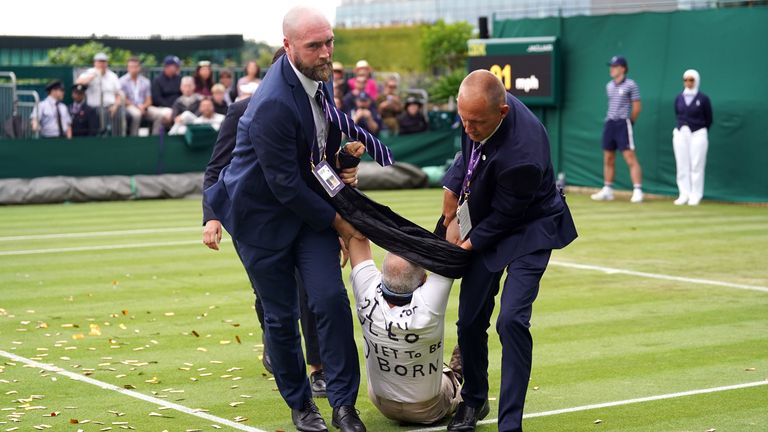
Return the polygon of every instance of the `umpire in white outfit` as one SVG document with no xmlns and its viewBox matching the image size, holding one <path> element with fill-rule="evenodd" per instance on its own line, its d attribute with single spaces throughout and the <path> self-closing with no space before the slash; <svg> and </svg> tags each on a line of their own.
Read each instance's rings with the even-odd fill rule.
<svg viewBox="0 0 768 432">
<path fill-rule="evenodd" d="M 700 81 L 699 73 L 695 70 L 689 69 L 683 74 L 684 90 L 675 99 L 676 127 L 673 131 L 673 146 L 676 162 L 677 173 L 676 178 L 680 196 L 673 202 L 677 205 L 698 205 L 703 196 L 705 169 L 708 144 L 708 130 L 712 123 L 712 109 L 709 97 L 699 91 Z"/>
</svg>

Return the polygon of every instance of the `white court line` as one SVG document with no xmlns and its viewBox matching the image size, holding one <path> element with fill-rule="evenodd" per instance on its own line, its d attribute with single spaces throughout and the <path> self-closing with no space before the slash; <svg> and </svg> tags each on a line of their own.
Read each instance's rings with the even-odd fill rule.
<svg viewBox="0 0 768 432">
<path fill-rule="evenodd" d="M 666 280 L 696 284 L 717 286 L 763 292 L 768 293 L 768 287 L 759 286 L 726 282 L 713 280 L 683 277 L 661 274 L 643 272 L 592 265 L 574 263 L 556 260 L 551 260 L 550 263 L 552 265 L 570 268 L 603 272 L 609 274 L 623 274 L 654 279 Z"/>
<path fill-rule="evenodd" d="M 155 234 L 162 233 L 186 232 L 197 231 L 201 231 L 202 227 L 195 228 L 193 227 L 174 227 L 170 228 L 141 229 L 129 230 L 106 231 L 90 232 L 59 233 L 30 235 L 10 236 L 0 237 L 0 242 L 7 241 L 19 241 L 30 240 L 51 239 L 74 238 L 82 238 L 106 236 L 129 235 Z"/>
<path fill-rule="evenodd" d="M 561 409 L 527 414 L 523 415 L 523 419 L 551 416 L 569 413 L 585 411 L 647 402 L 677 398 L 705 394 L 734 390 L 754 387 L 768 385 L 768 380 L 759 381 L 741 384 L 694 390 L 639 398 L 610 402 L 587 405 Z M 420 429 L 414 429 L 407 432 L 421 432 L 444 431 L 446 426 L 435 427 Z M 478 422 L 478 425 L 483 424 L 495 424 L 499 419 L 489 419 Z"/>
<path fill-rule="evenodd" d="M 125 249 L 172 246 L 191 245 L 203 245 L 202 240 L 186 240 L 184 241 L 162 242 L 153 242 L 126 244 L 89 246 L 40 249 L 20 250 L 0 251 L 0 256 L 7 256 L 28 255 L 53 253 L 72 252 L 111 250 Z M 228 239 L 222 239 L 222 243 L 229 241 Z"/>
<path fill-rule="evenodd" d="M 0 350 L 0 356 L 37 368 L 56 373 L 74 380 L 93 385 L 103 389 L 117 392 L 124 395 L 165 407 L 187 414 L 220 424 L 226 425 L 239 430 L 249 432 L 266 432 L 266 431 L 249 426 L 216 416 L 204 412 L 138 392 L 130 390 L 88 377 L 77 373 L 71 372 L 50 364 L 41 363 L 15 354 Z"/>
</svg>

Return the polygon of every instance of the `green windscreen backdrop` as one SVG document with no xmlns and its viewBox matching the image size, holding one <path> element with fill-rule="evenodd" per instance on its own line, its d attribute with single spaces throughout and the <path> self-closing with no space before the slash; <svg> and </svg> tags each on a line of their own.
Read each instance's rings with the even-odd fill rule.
<svg viewBox="0 0 768 432">
<path fill-rule="evenodd" d="M 549 36 L 559 36 L 562 50 L 562 104 L 557 108 L 534 108 L 549 130 L 556 170 L 566 173 L 567 184 L 598 187 L 602 185 L 601 134 L 607 107 L 605 86 L 609 79 L 607 63 L 611 56 L 619 54 L 627 57 L 630 77 L 638 83 L 642 99 L 642 111 L 634 128 L 636 149 L 644 173 L 643 186 L 648 192 L 673 195 L 677 193 L 672 137 L 675 121 L 673 101 L 683 87 L 682 74 L 687 69 L 697 69 L 701 76 L 701 91 L 712 99 L 714 123 L 709 133 L 709 150 L 706 170 L 705 197 L 712 199 L 748 202 L 768 202 L 768 22 L 768 7 L 754 7 L 656 13 L 494 21 L 493 36 L 499 38 Z M 625 163 L 618 157 L 616 183 L 618 188 L 629 188 L 631 184 Z"/>
</svg>

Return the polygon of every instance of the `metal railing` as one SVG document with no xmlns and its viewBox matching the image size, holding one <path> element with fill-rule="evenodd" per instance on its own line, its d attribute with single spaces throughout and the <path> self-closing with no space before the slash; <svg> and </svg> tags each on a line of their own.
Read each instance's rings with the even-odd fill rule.
<svg viewBox="0 0 768 432">
<path fill-rule="evenodd" d="M 16 117 L 16 75 L 12 72 L 6 72 L 0 71 L 0 138 L 9 137 L 14 137 L 16 132 L 14 125 Z"/>
<path fill-rule="evenodd" d="M 16 93 L 17 97 L 16 108 L 18 119 L 18 124 L 20 127 L 16 138 L 39 138 L 39 132 L 34 130 L 32 126 L 32 118 L 33 113 L 39 113 L 39 108 L 40 99 L 38 94 L 36 91 L 28 90 L 17 90 Z"/>
</svg>

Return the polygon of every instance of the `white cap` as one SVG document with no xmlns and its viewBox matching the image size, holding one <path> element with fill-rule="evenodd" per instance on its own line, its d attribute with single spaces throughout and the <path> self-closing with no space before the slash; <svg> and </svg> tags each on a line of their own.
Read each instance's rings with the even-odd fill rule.
<svg viewBox="0 0 768 432">
<path fill-rule="evenodd" d="M 100 53 L 95 54 L 93 60 L 96 61 L 108 61 L 108 55 L 102 52 L 98 52 Z"/>
<path fill-rule="evenodd" d="M 365 60 L 360 60 L 356 63 L 355 68 L 355 69 L 364 68 L 369 68 L 370 70 L 370 66 L 369 63 Z"/>
</svg>

